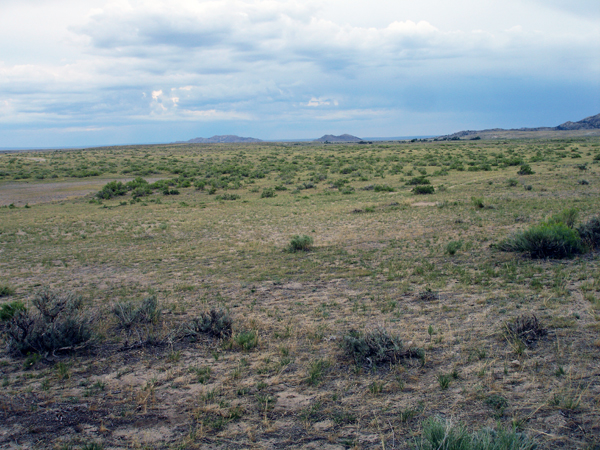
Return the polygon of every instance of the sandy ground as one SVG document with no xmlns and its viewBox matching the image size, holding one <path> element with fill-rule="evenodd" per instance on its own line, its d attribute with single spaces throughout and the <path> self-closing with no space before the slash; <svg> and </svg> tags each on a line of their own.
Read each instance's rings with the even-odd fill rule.
<svg viewBox="0 0 600 450">
<path fill-rule="evenodd" d="M 0 185 L 0 206 L 4 206 L 12 204 L 16 206 L 33 205 L 33 204 L 46 203 L 80 197 L 99 191 L 103 185 L 114 180 L 112 179 L 87 179 L 89 180 L 58 182 L 11 182 Z M 150 184 L 162 178 L 147 178 Z M 130 181 L 132 178 L 119 179 L 113 178 L 116 180 L 124 182 Z"/>
</svg>

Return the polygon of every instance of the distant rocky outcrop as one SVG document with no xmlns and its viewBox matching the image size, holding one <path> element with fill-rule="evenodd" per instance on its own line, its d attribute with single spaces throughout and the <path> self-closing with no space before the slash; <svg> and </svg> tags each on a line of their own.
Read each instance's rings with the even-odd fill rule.
<svg viewBox="0 0 600 450">
<path fill-rule="evenodd" d="M 576 122 L 572 122 L 568 121 L 554 128 L 560 130 L 581 130 L 596 129 L 600 129 L 600 114 L 596 114 L 598 115 L 588 117 L 580 121 Z"/>
<path fill-rule="evenodd" d="M 254 138 L 248 137 L 242 137 L 234 135 L 216 135 L 209 138 L 204 138 L 200 137 L 192 139 L 188 141 L 180 141 L 176 143 L 252 143 L 263 142 L 262 140 Z"/>
<path fill-rule="evenodd" d="M 495 136 L 502 137 L 501 135 L 512 132 L 523 136 L 523 132 L 543 132 L 564 131 L 587 130 L 600 130 L 600 114 L 588 117 L 577 122 L 571 122 L 569 121 L 555 127 L 517 128 L 519 129 L 505 129 L 499 128 L 480 130 L 466 130 L 436 138 L 438 140 L 449 140 L 470 139 L 477 138 L 477 136 Z"/>
<path fill-rule="evenodd" d="M 346 134 L 345 134 L 337 136 L 333 135 L 325 135 L 320 138 L 315 140 L 315 142 L 360 142 L 363 140 L 362 139 L 352 135 Z"/>
</svg>

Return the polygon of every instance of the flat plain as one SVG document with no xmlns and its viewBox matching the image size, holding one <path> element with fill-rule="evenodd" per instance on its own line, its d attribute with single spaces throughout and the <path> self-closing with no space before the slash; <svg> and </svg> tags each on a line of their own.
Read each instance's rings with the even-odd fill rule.
<svg viewBox="0 0 600 450">
<path fill-rule="evenodd" d="M 14 352 L 4 321 L 0 365 L 0 448 L 92 448 L 239 449 L 243 448 L 404 449 L 417 444 L 426 420 L 435 417 L 476 430 L 487 428 L 520 432 L 543 448 L 600 448 L 600 264 L 595 249 L 567 259 L 534 259 L 523 253 L 501 252 L 496 244 L 567 209 L 578 211 L 578 225 L 600 214 L 600 137 L 559 139 L 499 140 L 432 142 L 377 142 L 369 144 L 236 144 L 135 146 L 0 154 L 0 305 L 22 303 L 30 312 L 41 289 L 50 289 L 58 296 L 72 294 L 82 297 L 81 313 L 93 331 L 86 344 L 44 352 Z M 378 332 L 401 339 L 405 355 L 378 365 L 373 357 L 359 359 L 348 352 L 348 337 Z M 231 318 L 231 332 L 220 336 L 194 329 L 194 320 L 212 310 Z M 150 297 L 159 303 L 151 320 L 125 322 L 117 311 L 138 308 Z M 541 333 L 523 341 L 507 332 L 516 322 L 537 319 Z M 108 183 L 130 187 L 111 191 L 102 199 L 95 195 Z M 298 239 L 308 244 L 307 251 L 289 248 Z M 414 189 L 432 186 L 434 193 L 417 194 Z"/>
</svg>

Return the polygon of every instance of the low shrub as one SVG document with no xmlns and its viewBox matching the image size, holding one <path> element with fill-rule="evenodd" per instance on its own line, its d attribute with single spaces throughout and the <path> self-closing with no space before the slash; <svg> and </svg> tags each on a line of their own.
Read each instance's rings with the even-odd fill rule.
<svg viewBox="0 0 600 450">
<path fill-rule="evenodd" d="M 507 181 L 508 186 L 510 187 L 514 187 L 518 185 L 518 180 L 514 178 L 509 178 Z"/>
<path fill-rule="evenodd" d="M 33 311 L 17 308 L 8 324 L 6 332 L 9 351 L 14 354 L 23 354 L 32 353 L 47 354 L 63 349 L 72 349 L 76 346 L 87 343 L 91 338 L 92 334 L 90 324 L 91 320 L 84 317 L 81 311 L 82 299 L 72 293 L 60 294 L 47 288 L 39 291 L 33 300 L 33 305 L 37 311 Z"/>
<path fill-rule="evenodd" d="M 415 185 L 413 186 L 420 185 L 428 185 L 430 184 L 430 180 L 424 175 L 422 176 L 414 177 L 410 179 L 410 180 L 406 182 L 406 185 Z"/>
<path fill-rule="evenodd" d="M 224 194 L 216 196 L 215 198 L 216 200 L 220 200 L 231 201 L 236 200 L 241 198 L 241 196 L 237 194 L 233 194 L 225 193 Z"/>
<path fill-rule="evenodd" d="M 472 433 L 461 425 L 455 425 L 450 421 L 437 417 L 426 420 L 423 424 L 423 428 L 421 438 L 416 440 L 414 448 L 417 450 L 533 450 L 537 448 L 537 443 L 531 439 L 525 434 L 513 430 L 507 431 L 502 429 L 494 430 L 486 428 Z"/>
<path fill-rule="evenodd" d="M 109 199 L 113 198 L 117 196 L 121 196 L 126 194 L 128 190 L 126 185 L 119 181 L 112 181 L 103 186 L 103 188 L 96 195 L 97 198 L 102 199 Z"/>
<path fill-rule="evenodd" d="M 519 175 L 531 175 L 536 173 L 534 172 L 529 164 L 523 164 L 520 166 L 520 170 L 516 173 Z"/>
<path fill-rule="evenodd" d="M 587 222 L 581 225 L 577 229 L 578 234 L 586 246 L 591 249 L 596 249 L 600 247 L 600 215 L 592 218 Z"/>
<path fill-rule="evenodd" d="M 533 258 L 561 258 L 570 257 L 583 252 L 585 248 L 578 232 L 561 222 L 557 223 L 544 223 L 532 227 L 527 230 L 519 232 L 501 242 L 498 246 L 498 250 L 512 252 L 526 252 Z"/>
<path fill-rule="evenodd" d="M 477 208 L 481 209 L 485 207 L 484 201 L 482 197 L 471 197 L 471 203 Z"/>
<path fill-rule="evenodd" d="M 434 187 L 429 185 L 421 186 L 423 185 L 417 185 L 419 186 L 415 186 L 412 190 L 413 193 L 419 195 L 429 194 L 433 194 L 435 191 Z"/>
<path fill-rule="evenodd" d="M 300 251 L 308 251 L 312 248 L 313 240 L 311 236 L 305 235 L 296 235 L 292 237 L 288 250 L 293 253 Z"/>
<path fill-rule="evenodd" d="M 376 192 L 393 192 L 396 190 L 392 187 L 387 185 L 380 185 L 376 184 L 375 186 L 374 184 L 373 190 Z"/>
<path fill-rule="evenodd" d="M 271 198 L 276 196 L 274 189 L 270 188 L 264 188 L 261 194 L 260 198 Z"/>
<path fill-rule="evenodd" d="M 370 365 L 378 365 L 386 363 L 395 363 L 404 358 L 411 357 L 424 357 L 424 353 L 422 349 L 404 349 L 400 336 L 390 335 L 386 329 L 380 327 L 371 331 L 363 332 L 355 330 L 351 330 L 344 337 L 342 343 L 342 347 L 346 356 L 352 358 L 357 364 L 362 365 L 366 363 Z"/>
<path fill-rule="evenodd" d="M 232 336 L 232 319 L 229 314 L 221 310 L 212 309 L 209 311 L 204 313 L 190 322 L 186 330 L 187 335 L 197 335 L 201 333 L 208 334 L 218 338 L 226 338 Z"/>
</svg>

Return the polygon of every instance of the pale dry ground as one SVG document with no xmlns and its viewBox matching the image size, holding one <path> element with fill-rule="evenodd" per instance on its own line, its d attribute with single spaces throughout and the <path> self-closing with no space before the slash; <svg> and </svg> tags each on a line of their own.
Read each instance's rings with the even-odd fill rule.
<svg viewBox="0 0 600 450">
<path fill-rule="evenodd" d="M 206 193 L 185 188 L 177 198 L 162 197 L 162 204 L 120 204 L 122 197 L 105 203 L 108 209 L 81 199 L 0 211 L 0 284 L 9 284 L 17 290 L 13 298 L 29 303 L 38 286 L 81 293 L 99 328 L 95 347 L 70 355 L 61 354 L 24 371 L 24 360 L 3 354 L 0 363 L 4 389 L 0 395 L 0 448 L 57 448 L 69 442 L 77 449 L 90 442 L 102 443 L 105 448 L 216 448 L 283 449 L 408 448 L 425 418 L 437 415 L 463 421 L 472 428 L 514 425 L 539 441 L 542 448 L 593 448 L 600 443 L 600 337 L 600 266 L 597 252 L 564 261 L 532 261 L 520 255 L 498 252 L 489 245 L 570 205 L 578 205 L 585 220 L 600 209 L 600 180 L 595 167 L 585 173 L 589 186 L 577 185 L 578 168 L 538 164 L 535 175 L 518 179 L 534 189 L 506 188 L 506 179 L 517 176 L 515 167 L 489 172 L 453 173 L 434 182 L 450 187 L 432 196 L 416 196 L 393 177 L 383 181 L 398 188 L 389 194 L 362 190 L 345 196 L 322 183 L 317 190 L 262 199 L 259 194 L 241 190 L 241 200 L 220 203 Z M 339 345 L 350 329 L 369 329 L 380 325 L 403 338 L 406 347 L 420 346 L 427 352 L 424 364 L 414 358 L 379 368 L 357 366 L 345 356 Z M 131 348 L 137 337 L 117 331 L 109 309 L 117 301 L 140 299 L 150 293 L 158 295 L 164 313 L 154 332 L 164 338 L 162 345 Z M 173 338 L 172 332 L 208 308 L 226 308 L 234 320 L 234 332 L 257 330 L 258 346 L 250 351 L 205 336 L 194 341 Z M 504 323 L 524 313 L 535 313 L 549 331 L 533 348 L 519 349 L 502 335 Z M 293 254 L 283 251 L 294 233 L 314 236 L 314 251 Z M 495 394 L 508 401 L 502 413 L 485 402 Z M 309 384 L 311 370 L 318 361 L 326 361 L 321 378 Z M 453 257 L 443 250 L 454 239 L 465 244 Z M 455 372 L 448 389 L 442 390 L 437 376 Z M 479 210 L 471 204 L 471 196 L 482 197 L 487 207 Z M 207 368 L 211 371 L 205 380 L 198 373 Z"/>
</svg>

